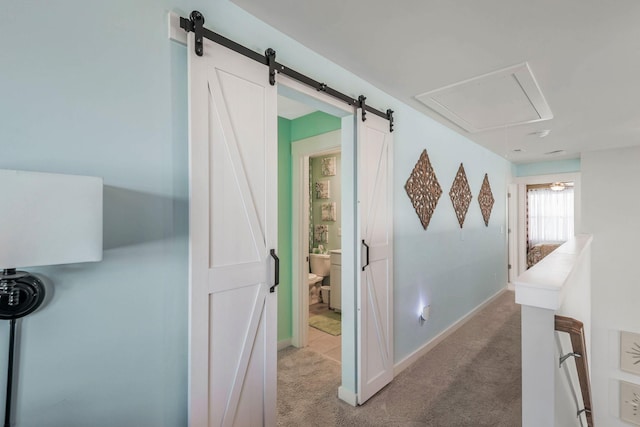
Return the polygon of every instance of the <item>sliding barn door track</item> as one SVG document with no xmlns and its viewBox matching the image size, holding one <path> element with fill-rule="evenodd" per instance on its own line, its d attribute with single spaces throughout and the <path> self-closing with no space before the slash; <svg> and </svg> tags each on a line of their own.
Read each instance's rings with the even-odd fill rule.
<svg viewBox="0 0 640 427">
<path fill-rule="evenodd" d="M 297 81 L 344 102 L 353 107 L 362 109 L 362 121 L 366 121 L 366 112 L 371 113 L 389 121 L 389 130 L 393 132 L 394 123 L 393 110 L 389 109 L 383 112 L 365 104 L 366 97 L 362 94 L 357 98 L 351 97 L 330 87 L 326 84 L 315 80 L 276 61 L 276 51 L 269 47 L 263 55 L 233 41 L 204 27 L 205 18 L 199 11 L 192 11 L 188 20 L 180 16 L 180 27 L 187 32 L 193 32 L 195 36 L 195 44 L 194 48 L 196 55 L 202 56 L 204 52 L 203 40 L 204 38 L 221 45 L 257 62 L 264 64 L 268 67 L 270 84 L 275 86 L 277 73 L 284 74 Z"/>
</svg>

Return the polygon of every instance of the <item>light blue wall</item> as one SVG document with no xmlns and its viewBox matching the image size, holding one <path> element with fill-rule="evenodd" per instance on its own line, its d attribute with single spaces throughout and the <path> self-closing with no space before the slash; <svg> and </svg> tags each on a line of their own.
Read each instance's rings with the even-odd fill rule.
<svg viewBox="0 0 640 427">
<path fill-rule="evenodd" d="M 394 294 L 396 362 L 401 360 L 504 287 L 507 283 L 506 238 L 505 232 L 507 183 L 510 178 L 510 163 L 448 129 L 432 121 L 423 119 L 420 114 L 406 107 L 398 110 L 395 140 L 394 248 L 395 288 Z M 423 230 L 406 192 L 404 186 L 423 149 L 427 149 L 429 157 L 443 192 L 427 230 Z M 448 193 L 461 162 L 463 163 L 473 196 L 464 224 L 464 229 L 460 228 Z M 485 173 L 487 173 L 495 201 L 488 226 L 484 224 L 478 202 L 478 196 Z M 431 319 L 422 326 L 417 322 L 421 306 L 431 304 Z"/>
<path fill-rule="evenodd" d="M 53 281 L 52 301 L 43 309 L 22 320 L 15 416 L 16 425 L 21 427 L 186 426 L 187 378 L 187 232 L 188 228 L 186 49 L 167 40 L 166 10 L 174 6 L 170 1 L 154 0 L 84 2 L 77 0 L 51 2 L 32 0 L 0 3 L 0 168 L 92 175 L 104 177 L 104 258 L 103 262 L 34 269 Z M 0 400 L 4 402 L 7 321 L 0 322 Z"/>
<path fill-rule="evenodd" d="M 52 303 L 22 321 L 16 421 L 19 426 L 186 426 L 187 378 L 187 156 L 186 48 L 167 40 L 166 12 L 173 9 L 185 16 L 194 8 L 204 13 L 207 26 L 255 50 L 276 49 L 279 61 L 354 96 L 365 93 L 369 105 L 396 110 L 395 155 L 395 313 L 396 361 L 400 361 L 506 284 L 505 240 L 500 228 L 505 222 L 504 194 L 510 164 L 422 115 L 355 76 L 267 26 L 225 0 L 119 0 L 88 3 L 74 0 L 53 2 L 27 0 L 0 5 L 0 154 L 0 167 L 102 176 L 105 183 L 105 251 L 102 263 L 43 268 L 37 270 L 55 282 Z M 428 231 L 423 231 L 402 187 L 423 148 L 427 148 L 444 192 Z M 464 162 L 474 195 L 464 232 L 460 232 L 447 193 L 460 162 Z M 485 171 L 489 173 L 496 201 L 489 228 L 483 226 L 476 198 Z M 417 322 L 417 301 L 423 299 L 432 305 L 432 321 L 421 327 Z M 6 327 L 1 329 L 0 342 L 6 342 Z M 0 351 L 0 367 L 6 358 Z"/>
<path fill-rule="evenodd" d="M 524 164 L 513 164 L 513 175 L 517 177 L 523 177 L 541 175 L 563 173 L 580 172 L 581 164 L 580 159 L 570 159 L 566 160 L 562 160 L 539 162 Z"/>
</svg>

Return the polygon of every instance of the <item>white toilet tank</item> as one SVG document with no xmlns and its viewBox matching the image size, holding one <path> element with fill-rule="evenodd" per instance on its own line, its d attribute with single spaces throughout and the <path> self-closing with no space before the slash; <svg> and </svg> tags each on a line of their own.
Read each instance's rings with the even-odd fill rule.
<svg viewBox="0 0 640 427">
<path fill-rule="evenodd" d="M 311 273 L 315 274 L 318 276 L 327 277 L 330 273 L 330 254 L 310 254 L 310 263 Z"/>
</svg>

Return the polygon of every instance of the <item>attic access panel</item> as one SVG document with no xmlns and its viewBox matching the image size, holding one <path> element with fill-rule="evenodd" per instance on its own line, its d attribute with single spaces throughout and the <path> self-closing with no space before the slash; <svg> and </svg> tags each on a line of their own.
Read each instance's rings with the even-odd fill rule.
<svg viewBox="0 0 640 427">
<path fill-rule="evenodd" d="M 473 133 L 499 128 L 547 120 L 554 118 L 552 112 L 527 63 L 521 64 L 476 77 L 416 96 L 416 99 L 467 131 Z"/>
</svg>

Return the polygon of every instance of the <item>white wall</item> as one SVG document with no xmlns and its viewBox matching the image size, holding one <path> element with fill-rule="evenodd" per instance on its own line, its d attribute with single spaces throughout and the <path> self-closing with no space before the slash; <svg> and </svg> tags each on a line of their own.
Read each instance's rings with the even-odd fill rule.
<svg viewBox="0 0 640 427">
<path fill-rule="evenodd" d="M 638 186 L 640 182 L 640 147 L 585 153 L 582 158 L 583 231 L 593 234 L 592 255 L 592 384 L 595 425 L 611 427 L 627 425 L 618 418 L 618 379 L 640 384 L 640 377 L 622 372 L 619 368 L 619 330 L 640 332 L 640 285 L 638 281 L 638 251 L 640 243 L 640 227 L 638 220 L 640 201 Z"/>
</svg>

